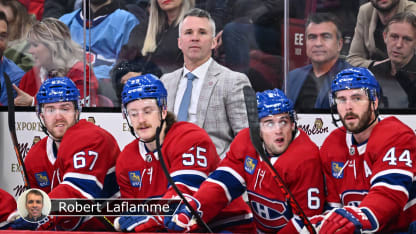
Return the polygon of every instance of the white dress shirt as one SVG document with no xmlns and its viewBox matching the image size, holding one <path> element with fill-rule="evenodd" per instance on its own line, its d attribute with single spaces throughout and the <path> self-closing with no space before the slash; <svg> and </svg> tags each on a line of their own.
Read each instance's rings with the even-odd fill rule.
<svg viewBox="0 0 416 234">
<path fill-rule="evenodd" d="M 212 61 L 212 58 L 209 58 L 206 62 L 192 71 L 192 75 L 196 76 L 192 83 L 192 94 L 188 112 L 188 122 L 195 123 L 197 121 L 196 117 L 199 97 L 208 69 Z M 176 94 L 174 110 L 175 115 L 177 116 L 179 109 L 187 84 L 187 79 L 186 75 L 190 72 L 184 65 L 183 69 L 183 73 L 179 83 L 178 89 Z"/>
</svg>

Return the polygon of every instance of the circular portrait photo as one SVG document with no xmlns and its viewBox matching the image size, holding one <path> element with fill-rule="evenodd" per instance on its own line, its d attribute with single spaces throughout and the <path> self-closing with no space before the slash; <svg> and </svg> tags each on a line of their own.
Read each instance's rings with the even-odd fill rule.
<svg viewBox="0 0 416 234">
<path fill-rule="evenodd" d="M 27 221 L 32 222 L 39 222 L 46 218 L 49 214 L 51 209 L 51 201 L 48 195 L 44 191 L 37 189 L 29 189 L 22 193 L 19 197 L 17 201 L 17 208 L 19 213 L 21 217 Z"/>
</svg>

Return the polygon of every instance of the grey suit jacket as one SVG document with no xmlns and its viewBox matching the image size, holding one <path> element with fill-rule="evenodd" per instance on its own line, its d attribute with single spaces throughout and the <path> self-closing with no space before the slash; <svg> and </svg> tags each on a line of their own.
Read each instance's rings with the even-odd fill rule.
<svg viewBox="0 0 416 234">
<path fill-rule="evenodd" d="M 367 2 L 361 6 L 358 13 L 356 26 L 355 31 L 351 44 L 347 60 L 352 66 L 363 67 L 368 67 L 373 61 L 371 58 L 375 56 L 387 58 L 389 56 L 381 50 L 376 48 L 374 36 L 374 32 L 376 28 L 378 19 L 377 10 L 372 6 L 371 2 Z M 416 3 L 411 1 L 405 0 L 400 0 L 398 7 L 398 13 L 409 11 L 416 13 Z"/>
<path fill-rule="evenodd" d="M 250 82 L 247 76 L 242 73 L 233 71 L 219 64 L 213 60 L 208 69 L 198 101 L 197 114 L 197 120 L 196 124 L 200 127 L 206 130 L 216 147 L 217 153 L 223 158 L 230 144 L 239 131 L 249 126 L 248 123 L 244 100 L 243 89 L 244 86 L 251 86 Z M 180 79 L 183 75 L 183 67 L 173 72 L 165 74 L 161 78 L 168 92 L 168 111 L 174 112 L 175 100 L 176 95 Z"/>
</svg>

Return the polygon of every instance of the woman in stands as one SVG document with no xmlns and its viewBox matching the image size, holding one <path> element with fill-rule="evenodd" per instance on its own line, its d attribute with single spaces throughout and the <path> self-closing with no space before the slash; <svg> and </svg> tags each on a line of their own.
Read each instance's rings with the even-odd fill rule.
<svg viewBox="0 0 416 234">
<path fill-rule="evenodd" d="M 115 67 L 112 74 L 113 82 L 117 92 L 118 97 L 120 98 L 120 92 L 124 84 L 129 78 L 143 74 L 150 73 L 154 74 L 160 77 L 163 73 L 171 72 L 183 66 L 183 57 L 177 45 L 177 39 L 179 31 L 179 21 L 187 11 L 195 6 L 195 0 L 173 0 L 169 1 L 155 0 L 150 0 L 150 15 L 148 21 L 138 25 L 131 31 L 128 43 L 122 47 L 119 57 L 119 63 Z"/>
<path fill-rule="evenodd" d="M 46 18 L 34 25 L 28 34 L 28 40 L 30 44 L 29 53 L 34 57 L 34 67 L 23 76 L 18 88 L 14 87 L 19 95 L 15 99 L 15 105 L 24 106 L 33 106 L 35 102 L 34 97 L 43 81 L 49 77 L 66 76 L 72 79 L 81 93 L 81 97 L 88 106 L 94 106 L 96 103 L 96 95 L 98 87 L 98 82 L 92 70 L 86 65 L 85 73 L 84 75 L 83 53 L 82 48 L 72 40 L 68 27 L 63 23 L 56 19 L 52 18 Z M 85 84 L 86 96 L 84 93 L 84 86 Z M 84 76 L 86 82 L 84 85 Z"/>
</svg>

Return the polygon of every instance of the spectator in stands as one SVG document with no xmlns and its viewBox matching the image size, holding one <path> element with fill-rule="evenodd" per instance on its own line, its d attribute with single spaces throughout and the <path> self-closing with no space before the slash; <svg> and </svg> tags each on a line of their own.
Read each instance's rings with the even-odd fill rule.
<svg viewBox="0 0 416 234">
<path fill-rule="evenodd" d="M 152 73 L 159 77 L 164 73 L 172 72 L 183 65 L 183 57 L 181 52 L 177 45 L 178 29 L 180 21 L 185 13 L 195 5 L 194 0 L 174 0 L 165 2 L 156 0 L 151 0 L 150 7 L 150 14 L 148 22 L 141 23 L 134 28 L 130 34 L 129 40 L 127 44 L 123 46 L 119 58 L 119 62 L 113 71 L 113 82 L 119 101 L 122 87 L 129 78 L 148 73 Z"/>
<path fill-rule="evenodd" d="M 28 12 L 30 14 L 35 16 L 37 20 L 41 20 L 42 18 L 44 7 L 44 1 L 46 0 L 17 0 L 24 5 Z"/>
<path fill-rule="evenodd" d="M 415 55 L 416 43 L 416 15 L 411 12 L 403 12 L 394 16 L 388 23 L 385 28 L 384 34 L 384 39 L 387 49 L 389 60 L 379 64 L 369 67 L 376 77 L 382 89 L 380 101 L 381 101 L 380 108 L 401 108 L 416 107 L 416 59 Z"/>
<path fill-rule="evenodd" d="M 5 14 L 0 11 L 0 72 L 0 105 L 7 105 L 7 91 L 4 74 L 7 74 L 13 84 L 18 85 L 21 80 L 22 76 L 24 75 L 24 71 L 18 67 L 15 63 L 4 56 L 4 51 L 6 50 L 8 42 L 8 22 Z M 13 94 L 16 95 L 16 93 Z"/>
<path fill-rule="evenodd" d="M 59 18 L 63 15 L 71 12 L 77 9 L 82 5 L 82 1 L 74 0 L 44 0 L 44 8 L 43 17 L 46 18 L 48 17 Z M 77 5 L 79 2 L 79 7 Z"/>
<path fill-rule="evenodd" d="M 289 73 L 287 81 L 287 95 L 295 104 L 295 108 L 299 111 L 312 108 L 325 109 L 329 109 L 329 103 L 328 94 L 332 80 L 338 72 L 351 66 L 347 62 L 339 57 L 343 44 L 342 35 L 338 20 L 335 16 L 329 13 L 317 13 L 309 16 L 306 25 L 306 30 L 305 34 L 306 42 L 306 53 L 311 62 L 311 64 L 305 66 L 294 70 Z"/>
<path fill-rule="evenodd" d="M 21 68 L 25 71 L 27 71 L 31 69 L 33 65 L 33 58 L 29 52 L 28 54 L 29 45 L 27 41 L 27 34 L 31 28 L 36 22 L 36 18 L 33 16 L 28 14 L 27 9 L 19 1 L 15 0 L 0 0 L 0 11 L 3 11 L 6 15 L 7 19 L 9 23 L 9 38 L 8 47 L 4 53 L 5 56 L 17 64 Z"/>
<path fill-rule="evenodd" d="M 156 64 L 157 64 L 163 73 L 173 71 L 178 68 L 183 64 L 183 60 L 181 52 L 177 46 L 178 29 L 180 20 L 187 11 L 195 6 L 195 0 L 176 0 L 165 2 L 155 0 L 151 0 L 150 9 L 150 16 L 148 22 L 136 26 L 132 31 L 130 35 L 129 42 L 124 46 L 119 58 L 122 60 L 128 60 L 132 62 L 136 62 L 143 63 L 144 69 L 146 70 L 146 61 L 151 61 Z M 140 74 L 141 70 L 137 72 L 132 72 L 123 77 L 122 82 L 125 82 L 127 77 L 131 77 Z"/>
<path fill-rule="evenodd" d="M 220 65 L 211 58 L 212 50 L 216 46 L 215 33 L 215 23 L 208 12 L 195 8 L 186 13 L 179 26 L 179 33 L 178 46 L 183 53 L 184 63 L 183 67 L 171 73 L 165 74 L 161 79 L 169 93 L 168 100 L 168 111 L 174 112 L 178 117 L 178 121 L 188 121 L 196 124 L 205 129 L 212 139 L 221 158 L 223 158 L 231 142 L 240 130 L 248 126 L 247 115 L 244 106 L 243 86 L 250 86 L 249 80 L 244 74 L 232 71 L 227 68 Z"/>
<path fill-rule="evenodd" d="M 63 15 L 74 11 L 82 7 L 84 1 L 80 0 L 45 0 L 44 7 L 43 18 L 51 17 L 55 18 L 59 18 Z M 140 22 L 144 21 L 148 16 L 146 9 L 148 5 L 149 0 L 117 0 L 118 6 L 121 9 L 123 9 L 133 13 Z"/>
<path fill-rule="evenodd" d="M 385 1 L 375 0 L 371 0 L 371 2 L 361 5 L 357 18 L 357 22 L 354 35 L 351 44 L 349 53 L 347 60 L 351 65 L 359 67 L 370 67 L 370 65 L 376 64 L 388 58 L 385 44 L 383 38 L 383 31 L 386 24 L 396 13 L 400 13 L 406 11 L 411 11 L 416 13 L 416 3 L 408 0 L 389 0 Z"/>
<path fill-rule="evenodd" d="M 91 78 L 89 75 L 91 70 L 87 64 L 84 72 L 84 65 L 82 61 L 83 52 L 81 47 L 72 40 L 68 27 L 59 20 L 52 18 L 47 18 L 35 24 L 29 33 L 28 38 L 30 45 L 29 51 L 33 56 L 35 60 L 35 66 L 22 77 L 19 87 L 14 87 L 18 94 L 15 100 L 15 105 L 22 106 L 27 106 L 34 105 L 34 97 L 44 80 L 55 76 L 66 76 L 73 80 L 77 87 L 81 92 L 81 96 L 87 104 L 96 105 L 96 95 L 98 87 L 98 82 L 92 70 L 91 71 Z M 84 87 L 84 76 L 86 80 L 86 86 Z M 85 87 L 87 95 L 84 95 L 84 89 Z"/>
<path fill-rule="evenodd" d="M 283 61 L 281 49 L 283 44 L 282 38 L 284 7 L 284 0 L 227 0 L 228 9 L 227 14 L 230 16 L 225 21 L 224 29 L 218 33 L 218 43 L 215 51 L 214 56 L 218 62 L 233 70 L 247 74 L 254 89 L 260 91 L 273 88 L 281 88 L 283 81 Z M 295 7 L 298 7 L 298 3 L 292 4 L 293 0 L 289 4 L 291 17 L 296 14 Z"/>
<path fill-rule="evenodd" d="M 130 32 L 139 22 L 134 15 L 124 10 L 119 9 L 119 5 L 117 0 L 90 0 L 87 6 L 87 13 L 84 17 L 82 9 L 78 9 L 59 18 L 63 22 L 68 26 L 73 40 L 79 44 L 85 46 L 88 52 L 87 55 L 94 69 L 95 74 L 98 79 L 100 88 L 99 93 L 108 97 L 114 102 L 118 101 L 111 83 L 110 75 L 110 71 L 114 65 L 122 46 L 127 43 Z M 88 19 L 87 26 L 85 44 L 84 40 L 83 19 Z M 88 14 L 89 10 L 91 15 Z"/>
</svg>

